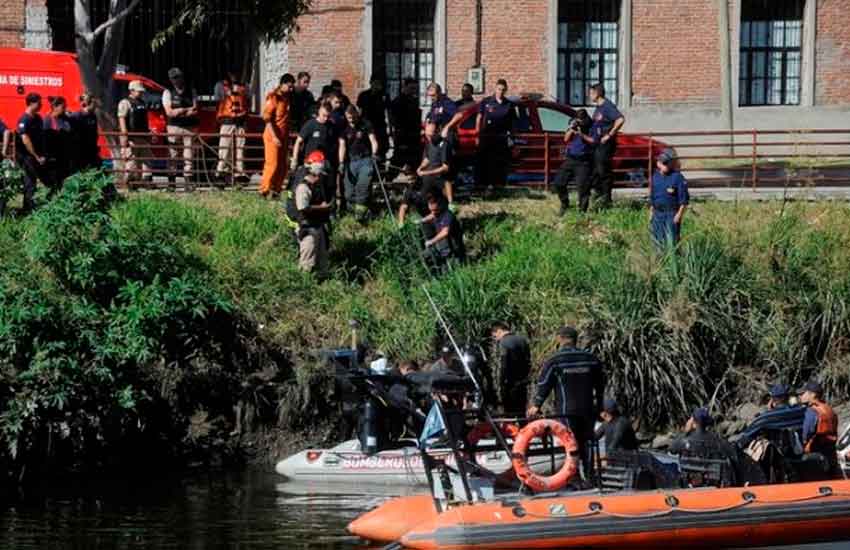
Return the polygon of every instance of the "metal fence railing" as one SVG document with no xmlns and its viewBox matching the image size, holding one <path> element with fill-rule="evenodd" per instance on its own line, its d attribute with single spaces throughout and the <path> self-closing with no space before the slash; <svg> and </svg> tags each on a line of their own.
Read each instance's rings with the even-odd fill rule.
<svg viewBox="0 0 850 550">
<path fill-rule="evenodd" d="M 654 171 L 655 158 L 664 148 L 671 147 L 676 151 L 691 186 L 702 187 L 724 186 L 779 187 L 790 185 L 833 186 L 850 185 L 850 129 L 816 129 L 762 130 L 753 129 L 732 131 L 707 131 L 651 132 L 642 135 L 622 134 L 612 163 L 617 185 L 622 186 L 635 186 L 644 185 L 648 176 Z M 535 134 L 523 146 L 529 159 L 539 158 L 542 162 L 531 171 L 546 188 L 551 184 L 562 158 L 563 143 L 560 135 L 551 134 Z M 514 161 L 515 170 L 522 164 L 529 164 L 527 160 Z"/>
<path fill-rule="evenodd" d="M 644 134 L 621 134 L 612 163 L 616 186 L 622 187 L 643 187 L 654 170 L 654 159 L 661 150 L 671 147 L 676 150 L 691 187 L 779 187 L 791 185 L 826 186 L 850 186 L 850 129 L 753 130 L 732 131 L 651 132 Z M 247 133 L 237 136 L 245 142 L 238 148 L 234 138 L 229 147 L 223 148 L 220 133 L 193 133 L 184 144 L 182 134 L 147 133 L 128 135 L 135 148 L 119 151 L 119 133 L 103 132 L 109 152 L 104 167 L 129 189 L 152 189 L 255 188 L 259 183 L 264 165 L 264 147 L 261 133 Z M 516 135 L 512 163 L 512 181 L 525 185 L 548 188 L 553 182 L 563 158 L 563 136 L 559 132 Z M 466 151 L 466 163 L 473 163 L 474 152 Z M 289 141 L 290 148 L 296 139 L 293 134 Z"/>
</svg>

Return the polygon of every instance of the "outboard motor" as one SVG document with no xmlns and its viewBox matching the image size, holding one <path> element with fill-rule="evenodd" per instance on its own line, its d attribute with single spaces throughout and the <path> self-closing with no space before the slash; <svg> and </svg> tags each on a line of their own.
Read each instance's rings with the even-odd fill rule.
<svg viewBox="0 0 850 550">
<path fill-rule="evenodd" d="M 376 398 L 370 396 L 365 398 L 361 405 L 359 417 L 358 436 L 360 443 L 361 451 L 370 456 L 375 454 L 380 451 L 383 447 L 386 434 L 382 414 L 382 405 L 378 402 Z"/>
</svg>

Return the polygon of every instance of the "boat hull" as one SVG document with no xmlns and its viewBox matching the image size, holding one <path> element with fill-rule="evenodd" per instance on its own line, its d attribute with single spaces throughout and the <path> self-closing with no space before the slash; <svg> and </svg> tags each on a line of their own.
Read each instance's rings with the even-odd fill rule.
<svg viewBox="0 0 850 550">
<path fill-rule="evenodd" d="M 609 496 L 589 495 L 506 501 L 456 507 L 450 511 L 427 519 L 402 537 L 400 542 L 407 548 L 426 550 L 475 550 L 604 548 L 625 547 L 631 548 L 692 547 L 698 548 L 743 547 L 834 541 L 850 539 L 850 481 L 831 481 L 825 482 L 723 489 L 697 489 L 626 494 Z"/>
<path fill-rule="evenodd" d="M 276 466 L 276 472 L 291 480 L 330 483 L 360 483 L 394 485 L 413 485 L 427 487 L 427 480 L 420 452 L 417 448 L 410 446 L 383 451 L 371 456 L 362 453 L 357 440 L 350 440 L 330 449 L 312 449 L 303 451 L 278 462 Z M 505 474 L 512 471 L 512 464 L 509 456 L 503 452 L 495 451 L 478 453 L 476 457 L 478 464 L 497 474 Z M 431 456 L 445 460 L 450 465 L 454 464 L 454 458 L 448 449 L 431 449 L 428 451 Z M 539 471 L 547 471 L 550 464 L 550 458 L 546 456 L 537 456 L 532 459 L 532 467 Z M 563 459 L 556 457 L 555 467 L 559 468 Z M 492 445 L 496 442 L 484 440 L 482 444 Z"/>
</svg>

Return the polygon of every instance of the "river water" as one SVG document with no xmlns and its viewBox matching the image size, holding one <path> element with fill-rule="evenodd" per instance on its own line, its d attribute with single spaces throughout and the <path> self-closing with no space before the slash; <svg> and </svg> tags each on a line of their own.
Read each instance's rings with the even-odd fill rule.
<svg viewBox="0 0 850 550">
<path fill-rule="evenodd" d="M 212 548 L 257 549 L 344 550 L 366 547 L 345 532 L 345 525 L 360 513 L 399 493 L 399 489 L 361 488 L 355 487 L 336 489 L 344 494 L 328 493 L 327 488 L 282 483 L 276 474 L 255 472 L 229 473 L 216 472 L 205 475 L 196 474 L 150 480 L 106 480 L 98 482 L 55 484 L 12 495 L 0 494 L 0 550 L 66 550 L 106 550 L 130 548 L 183 549 L 208 549 Z M 848 550 L 850 542 L 794 548 L 798 550 Z"/>
</svg>

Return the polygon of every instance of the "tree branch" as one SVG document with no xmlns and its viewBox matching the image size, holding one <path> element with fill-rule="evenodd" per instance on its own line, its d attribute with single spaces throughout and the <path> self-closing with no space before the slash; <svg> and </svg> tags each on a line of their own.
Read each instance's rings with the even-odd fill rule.
<svg viewBox="0 0 850 550">
<path fill-rule="evenodd" d="M 99 36 L 105 32 L 108 28 L 126 18 L 137 6 L 142 0 L 133 0 L 131 4 L 126 8 L 100 25 L 85 38 L 89 41 L 92 42 Z"/>
</svg>

